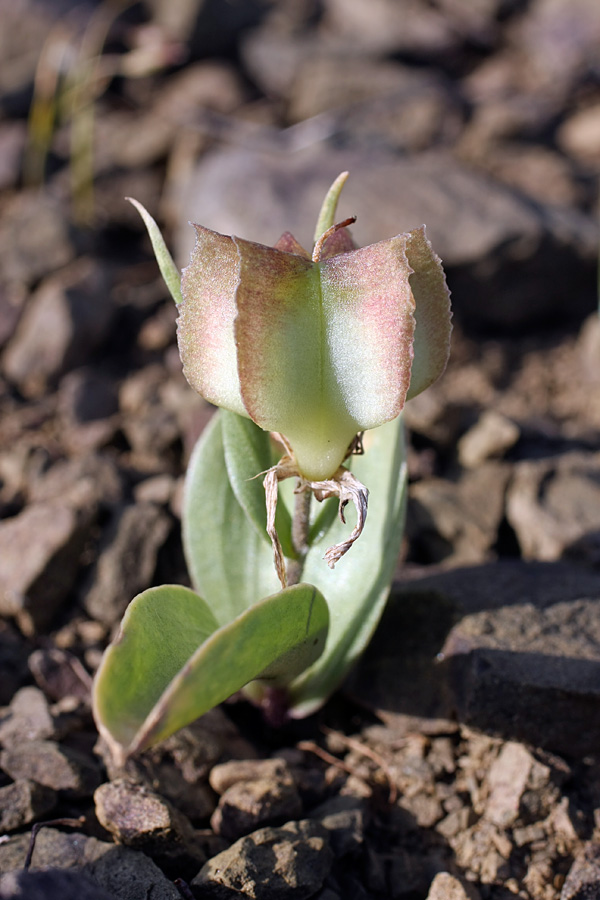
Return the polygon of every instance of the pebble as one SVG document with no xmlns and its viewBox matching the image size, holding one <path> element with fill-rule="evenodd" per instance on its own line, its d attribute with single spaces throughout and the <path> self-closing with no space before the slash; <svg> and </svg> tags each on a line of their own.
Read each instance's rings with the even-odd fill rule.
<svg viewBox="0 0 600 900">
<path fill-rule="evenodd" d="M 516 424 L 500 414 L 492 410 L 488 410 L 481 415 L 476 424 L 465 433 L 458 443 L 458 457 L 461 464 L 467 468 L 475 468 L 488 459 L 501 457 L 519 440 L 520 430 Z"/>
<path fill-rule="evenodd" d="M 18 779 L 12 783 L 0 788 L 0 833 L 9 832 L 28 824 L 46 815 L 55 807 L 57 799 L 54 791 L 33 781 L 25 779 Z"/>
<path fill-rule="evenodd" d="M 47 739 L 55 736 L 56 732 L 55 723 L 45 696 L 38 688 L 29 686 L 19 689 L 11 701 L 7 716 L 0 721 L 0 745 L 7 747 L 18 745 L 26 741 Z"/>
<path fill-rule="evenodd" d="M 327 838 L 327 833 L 319 824 L 306 820 L 299 820 L 279 828 L 265 827 L 236 841 L 233 845 L 207 862 L 191 884 L 205 900 L 230 900 L 234 897 L 247 898 L 254 900 L 306 900 L 314 895 L 321 887 L 330 870 L 333 857 Z"/>
<path fill-rule="evenodd" d="M 80 752 L 50 741 L 36 740 L 23 743 L 15 747 L 5 748 L 0 755 L 0 768 L 14 780 L 28 779 L 57 791 L 66 791 L 72 797 L 90 797 L 100 780 L 99 769 L 88 756 Z"/>
<path fill-rule="evenodd" d="M 275 778 L 257 778 L 251 781 L 237 781 L 224 791 L 211 818 L 211 828 L 218 834 L 232 840 L 254 831 L 260 826 L 282 823 L 300 817 L 302 810 L 302 804 L 294 784 L 281 781 Z"/>
<path fill-rule="evenodd" d="M 427 896 L 427 900 L 479 900 L 480 895 L 476 888 L 472 885 L 466 885 L 454 876 L 446 872 L 440 872 L 435 877 L 431 885 Z"/>
<path fill-rule="evenodd" d="M 583 851 L 574 862 L 567 876 L 560 895 L 560 900 L 595 900 L 600 894 L 600 844 L 591 842 L 585 846 Z"/>
</svg>

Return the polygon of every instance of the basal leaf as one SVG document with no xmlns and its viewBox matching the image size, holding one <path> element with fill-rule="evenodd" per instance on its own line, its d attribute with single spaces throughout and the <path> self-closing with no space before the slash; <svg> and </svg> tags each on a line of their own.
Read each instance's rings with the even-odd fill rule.
<svg viewBox="0 0 600 900">
<path fill-rule="evenodd" d="M 216 623 L 206 603 L 189 589 L 171 586 L 150 589 L 137 596 L 127 610 L 118 636 L 106 652 L 96 677 L 94 691 L 94 712 L 99 729 L 121 760 L 162 740 L 208 711 L 254 679 L 266 677 L 272 686 L 284 684 L 313 662 L 323 650 L 329 623 L 328 606 L 318 590 L 311 585 L 300 584 L 266 598 L 225 626 L 215 629 Z"/>
</svg>

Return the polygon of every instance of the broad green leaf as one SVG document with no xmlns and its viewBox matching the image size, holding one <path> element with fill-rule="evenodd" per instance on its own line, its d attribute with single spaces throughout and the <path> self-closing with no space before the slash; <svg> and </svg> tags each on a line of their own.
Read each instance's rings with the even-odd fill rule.
<svg viewBox="0 0 600 900">
<path fill-rule="evenodd" d="M 221 414 L 223 442 L 226 466 L 230 484 L 239 503 L 261 538 L 271 547 L 271 543 L 266 530 L 267 520 L 263 475 L 274 462 L 269 434 L 256 426 L 251 420 L 224 410 Z M 276 526 L 285 556 L 292 559 L 295 555 L 291 541 L 291 519 L 289 511 L 284 502 L 280 502 L 277 507 Z"/>
<path fill-rule="evenodd" d="M 352 471 L 369 489 L 369 510 L 364 532 L 333 570 L 328 569 L 322 558 L 326 548 L 346 536 L 352 525 L 350 521 L 345 526 L 338 520 L 320 541 L 312 547 L 307 557 L 302 577 L 319 588 L 326 597 L 330 612 L 330 628 L 325 650 L 321 657 L 290 686 L 291 716 L 299 718 L 313 713 L 340 684 L 371 638 L 383 611 L 397 562 L 403 532 L 406 500 L 406 454 L 402 417 L 364 435 L 365 454 L 352 459 Z"/>
<path fill-rule="evenodd" d="M 182 518 L 184 547 L 190 576 L 195 589 L 210 602 L 211 609 L 220 625 L 225 625 L 246 609 L 278 589 L 279 583 L 274 569 L 272 549 L 252 524 L 236 498 L 230 483 L 225 461 L 222 434 L 223 412 L 217 412 L 201 436 L 192 454 L 187 471 Z"/>
<path fill-rule="evenodd" d="M 132 198 L 126 198 L 137 210 L 141 216 L 146 226 L 161 274 L 175 303 L 180 304 L 182 300 L 180 274 L 170 253 L 166 246 L 164 239 L 156 222 L 141 203 Z"/>
<path fill-rule="evenodd" d="M 145 591 L 133 600 L 124 617 L 119 634 L 104 656 L 96 677 L 94 691 L 94 713 L 99 728 L 119 758 L 141 751 L 167 737 L 208 711 L 254 679 L 263 678 L 273 687 L 285 684 L 319 656 L 324 647 L 329 621 L 327 605 L 319 591 L 311 585 L 299 584 L 266 598 L 225 626 L 219 628 L 202 598 L 184 587 L 166 586 Z"/>
</svg>

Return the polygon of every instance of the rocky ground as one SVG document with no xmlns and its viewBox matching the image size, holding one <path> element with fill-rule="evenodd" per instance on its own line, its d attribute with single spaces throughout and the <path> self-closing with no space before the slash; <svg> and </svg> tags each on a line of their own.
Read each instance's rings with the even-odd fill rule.
<svg viewBox="0 0 600 900">
<path fill-rule="evenodd" d="M 279 0 L 152 0 L 134 5 L 58 0 L 0 0 L 0 836 L 0 898 L 275 898 L 442 900 L 589 900 L 600 897 L 600 324 L 595 314 L 600 146 L 600 6 L 596 0 Z M 211 411 L 182 378 L 175 342 L 175 316 L 139 221 L 123 197 L 136 196 L 161 220 L 182 262 L 189 248 L 188 220 L 271 244 L 287 228 L 308 245 L 323 190 L 343 168 L 352 171 L 340 212 L 360 215 L 353 235 L 361 245 L 425 223 L 452 287 L 456 324 L 452 360 L 445 378 L 407 407 L 411 480 L 406 542 L 389 606 L 374 641 L 342 692 L 317 717 L 272 731 L 245 702 L 229 703 L 118 771 L 97 741 L 89 707 L 90 678 L 130 598 L 151 584 L 187 581 L 180 540 L 180 497 L 186 459 Z"/>
</svg>

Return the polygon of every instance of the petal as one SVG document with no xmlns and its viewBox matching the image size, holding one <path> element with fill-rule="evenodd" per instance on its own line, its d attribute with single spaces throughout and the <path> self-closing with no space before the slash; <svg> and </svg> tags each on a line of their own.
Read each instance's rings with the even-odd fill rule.
<svg viewBox="0 0 600 900">
<path fill-rule="evenodd" d="M 246 409 L 261 428 L 283 432 L 292 444 L 300 470 L 308 479 L 320 480 L 331 476 L 340 465 L 356 432 L 389 421 L 401 412 L 410 378 L 411 352 L 414 324 L 412 315 L 413 301 L 408 280 L 410 272 L 400 237 L 361 250 L 351 251 L 314 265 L 310 261 L 235 238 L 240 255 L 240 280 L 236 298 L 238 314 L 235 325 L 241 390 Z"/>
<path fill-rule="evenodd" d="M 274 246 L 275 249 L 300 256 L 306 259 L 310 259 L 310 255 L 298 242 L 290 232 L 284 232 L 277 242 Z"/>
<path fill-rule="evenodd" d="M 238 350 L 238 367 L 244 404 L 253 420 L 264 429 L 282 432 L 290 441 L 300 468 L 309 477 L 325 468 L 330 475 L 337 469 L 355 432 L 340 404 L 333 403 L 324 385 L 326 350 L 323 340 L 323 322 L 318 268 L 310 260 L 236 238 L 240 259 L 240 282 L 236 298 L 238 313 L 235 328 Z M 343 434 L 339 436 L 341 423 Z"/>
<path fill-rule="evenodd" d="M 404 235 L 337 256 L 320 263 L 325 321 L 327 325 L 327 340 L 332 376 L 339 388 L 345 409 L 356 424 L 357 431 L 373 428 L 396 417 L 401 412 L 410 380 L 414 326 L 414 303 L 409 284 L 410 269 L 404 250 Z"/>
<path fill-rule="evenodd" d="M 415 300 L 415 313 L 416 325 L 414 341 L 414 358 L 410 386 L 407 399 L 414 397 L 433 383 L 445 370 L 450 350 L 451 321 L 450 296 L 440 259 L 433 250 L 425 234 L 425 225 L 406 235 L 406 253 L 413 273 L 410 277 L 410 284 Z"/>
<path fill-rule="evenodd" d="M 185 376 L 191 386 L 210 402 L 248 417 L 240 392 L 234 331 L 234 321 L 237 314 L 235 296 L 239 280 L 239 255 L 233 239 L 196 225 L 196 241 L 190 263 L 182 272 L 182 286 L 183 302 L 179 305 L 178 342 Z"/>
</svg>

